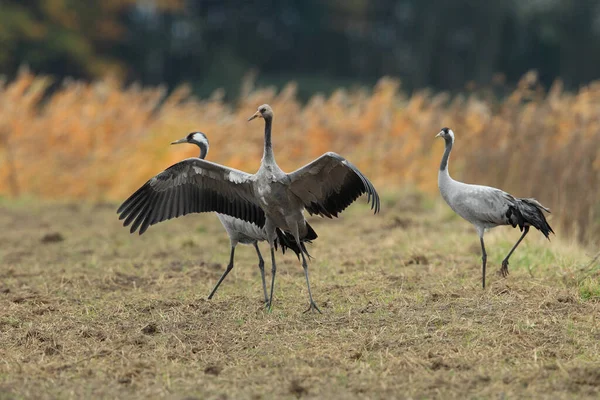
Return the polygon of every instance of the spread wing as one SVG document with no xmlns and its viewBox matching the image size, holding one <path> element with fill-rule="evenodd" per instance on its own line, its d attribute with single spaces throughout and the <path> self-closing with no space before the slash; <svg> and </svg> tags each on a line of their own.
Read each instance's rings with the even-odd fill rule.
<svg viewBox="0 0 600 400">
<path fill-rule="evenodd" d="M 260 227 L 264 226 L 266 216 L 255 199 L 253 188 L 253 175 L 198 158 L 190 158 L 175 164 L 152 178 L 128 198 L 118 209 L 119 219 L 125 219 L 124 226 L 133 223 L 129 232 L 134 233 L 139 227 L 139 235 L 143 234 L 148 227 L 157 223 L 191 213 L 214 212 L 224 214 L 253 223 Z"/>
<path fill-rule="evenodd" d="M 331 218 L 344 210 L 361 195 L 366 193 L 372 208 L 376 214 L 380 208 L 380 202 L 379 197 L 373 185 L 356 167 L 340 155 L 332 152 L 328 152 L 301 168 L 287 175 L 291 181 L 290 188 L 291 192 L 301 199 L 306 209 L 311 215 L 316 214 Z"/>
</svg>

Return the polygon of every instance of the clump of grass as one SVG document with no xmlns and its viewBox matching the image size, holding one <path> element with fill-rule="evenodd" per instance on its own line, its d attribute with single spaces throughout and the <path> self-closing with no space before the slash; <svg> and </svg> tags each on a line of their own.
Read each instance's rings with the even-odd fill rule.
<svg viewBox="0 0 600 400">
<path fill-rule="evenodd" d="M 600 301 L 600 280 L 597 276 L 596 278 L 588 277 L 581 282 L 579 288 L 579 292 L 582 299 L 585 300 Z"/>
</svg>

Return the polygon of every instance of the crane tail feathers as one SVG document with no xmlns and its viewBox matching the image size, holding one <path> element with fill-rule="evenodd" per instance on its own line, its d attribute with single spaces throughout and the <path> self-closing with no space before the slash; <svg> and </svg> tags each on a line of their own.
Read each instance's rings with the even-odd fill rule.
<svg viewBox="0 0 600 400">
<path fill-rule="evenodd" d="M 312 240 L 316 239 L 318 236 L 312 227 L 307 223 L 306 225 L 308 230 L 305 237 L 301 238 L 300 247 L 298 245 L 294 237 L 291 233 L 283 231 L 277 227 L 276 231 L 278 238 L 276 246 L 278 241 L 281 248 L 284 255 L 286 249 L 291 249 L 296 255 L 299 260 L 302 252 L 310 259 L 312 259 L 312 257 L 306 248 L 305 243 L 312 243 Z"/>
<path fill-rule="evenodd" d="M 302 239 L 303 242 L 306 241 L 310 243 L 310 241 L 317 239 L 318 237 L 317 233 L 314 230 L 308 223 L 306 223 L 307 231 L 307 235 L 303 238 Z"/>
<path fill-rule="evenodd" d="M 519 226 L 521 232 L 526 224 L 534 227 L 540 231 L 549 240 L 549 234 L 554 232 L 548 223 L 544 215 L 543 211 L 550 213 L 549 209 L 540 204 L 537 200 L 529 198 L 519 198 L 513 207 L 510 207 L 507 215 L 513 227 Z"/>
</svg>

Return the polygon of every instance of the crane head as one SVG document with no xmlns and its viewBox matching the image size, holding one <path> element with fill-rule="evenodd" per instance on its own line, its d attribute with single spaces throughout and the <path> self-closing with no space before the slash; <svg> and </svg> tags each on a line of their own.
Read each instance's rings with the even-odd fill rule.
<svg viewBox="0 0 600 400">
<path fill-rule="evenodd" d="M 454 142 L 454 132 L 450 129 L 446 127 L 445 127 L 441 129 L 441 131 L 434 137 L 441 137 L 445 139 L 446 141 L 450 140 L 450 141 Z"/>
<path fill-rule="evenodd" d="M 273 112 L 271 108 L 268 104 L 264 104 L 260 106 L 259 106 L 257 111 L 247 120 L 250 121 L 256 118 L 265 118 L 265 119 L 274 117 L 273 116 Z"/>
<path fill-rule="evenodd" d="M 195 145 L 209 147 L 209 142 L 207 136 L 201 132 L 198 131 L 190 133 L 185 137 L 175 141 L 171 142 L 171 145 L 186 143 L 197 144 Z"/>
<path fill-rule="evenodd" d="M 201 132 L 198 131 L 189 133 L 186 137 L 181 139 L 171 142 L 171 145 L 177 144 L 188 143 L 197 145 L 201 151 L 200 158 L 204 159 L 208 153 L 209 147 L 209 142 L 207 136 Z"/>
</svg>

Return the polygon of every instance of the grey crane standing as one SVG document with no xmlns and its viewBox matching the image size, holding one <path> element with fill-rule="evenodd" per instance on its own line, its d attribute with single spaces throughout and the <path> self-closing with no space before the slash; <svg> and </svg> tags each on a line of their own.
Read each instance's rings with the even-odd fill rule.
<svg viewBox="0 0 600 400">
<path fill-rule="evenodd" d="M 238 243 L 251 245 L 255 248 L 259 261 L 258 265 L 261 276 L 265 304 L 268 300 L 264 268 L 264 260 L 258 246 L 258 242 L 267 240 L 265 229 L 254 224 L 225 214 L 216 214 L 225 229 L 230 239 L 231 250 L 230 251 L 230 259 L 226 269 L 218 281 L 208 297 L 208 300 L 212 298 L 225 278 L 233 268 L 235 250 Z M 192 132 L 185 137 L 171 143 L 171 145 L 186 143 L 198 145 L 200 152 L 199 158 L 203 159 L 207 156 L 209 149 L 209 141 L 205 134 L 201 132 Z M 283 236 L 280 245 L 284 254 L 287 247 L 291 248 L 299 258 L 302 250 L 297 247 L 293 237 L 287 233 L 287 236 Z M 278 232 L 278 236 L 285 235 L 281 232 Z"/>
<path fill-rule="evenodd" d="M 502 262 L 500 273 L 505 278 L 508 274 L 509 258 L 527 234 L 531 225 L 541 231 L 548 240 L 549 234 L 554 232 L 547 222 L 542 210 L 549 213 L 551 211 L 532 198 L 516 198 L 502 190 L 486 186 L 467 184 L 453 180 L 450 176 L 448 170 L 448 160 L 455 139 L 454 132 L 448 128 L 443 128 L 435 137 L 442 137 L 445 141 L 445 151 L 440 166 L 438 177 L 438 185 L 441 195 L 449 206 L 460 216 L 474 225 L 479 235 L 482 252 L 482 284 L 485 289 L 486 266 L 487 256 L 483 239 L 485 231 L 496 226 L 510 225 L 514 228 L 518 226 L 523 233 L 519 239 Z"/>
<path fill-rule="evenodd" d="M 285 174 L 276 164 L 271 141 L 272 111 L 268 105 L 262 105 L 250 119 L 261 117 L 265 119 L 264 153 L 259 171 L 255 174 L 250 174 L 198 158 L 190 158 L 175 164 L 152 178 L 128 198 L 117 211 L 126 226 L 132 224 L 130 232 L 135 232 L 138 228 L 141 235 L 150 225 L 193 212 L 216 212 L 249 222 L 265 229 L 271 252 L 272 268 L 272 279 L 268 307 L 272 306 L 274 283 L 276 269 L 275 256 L 275 246 L 278 239 L 282 245 L 292 236 L 301 254 L 310 300 L 309 310 L 320 311 L 313 300 L 308 277 L 307 252 L 303 242 L 316 239 L 317 235 L 304 218 L 303 211 L 331 218 L 342 211 L 361 195 L 366 193 L 372 209 L 377 213 L 380 207 L 379 196 L 370 181 L 354 166 L 342 157 L 334 153 L 326 153 L 307 165 L 289 174 Z"/>
<path fill-rule="evenodd" d="M 272 131 L 273 111 L 269 105 L 263 104 L 248 120 L 263 118 L 265 122 L 263 158 L 255 180 L 256 193 L 266 216 L 265 226 L 271 247 L 272 273 L 270 304 L 272 304 L 276 267 L 274 248 L 275 232 L 276 227 L 292 234 L 299 247 L 302 239 L 314 240 L 317 236 L 307 223 L 303 213 L 305 208 L 311 215 L 315 214 L 331 218 L 341 212 L 362 194 L 366 193 L 372 209 L 377 213 L 380 207 L 379 196 L 371 183 L 354 165 L 336 153 L 328 152 L 292 173 L 285 174 L 276 163 L 271 139 Z M 304 252 L 301 252 L 302 264 L 305 273 L 310 305 L 306 311 L 314 310 L 321 312 L 312 297 L 308 273 L 308 264 Z"/>
</svg>

